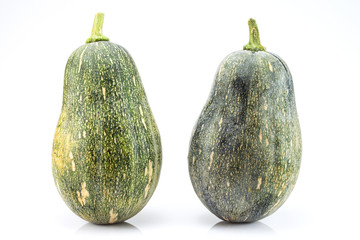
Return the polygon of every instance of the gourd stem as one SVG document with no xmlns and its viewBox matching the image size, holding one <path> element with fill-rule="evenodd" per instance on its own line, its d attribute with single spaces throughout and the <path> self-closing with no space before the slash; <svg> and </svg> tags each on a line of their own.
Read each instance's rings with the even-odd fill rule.
<svg viewBox="0 0 360 240">
<path fill-rule="evenodd" d="M 95 16 L 93 26 L 91 35 L 86 41 L 86 43 L 90 43 L 100 41 L 109 41 L 109 38 L 106 37 L 102 35 L 102 31 L 104 19 L 104 14 L 102 13 L 97 13 Z"/>
<path fill-rule="evenodd" d="M 248 22 L 249 28 L 249 43 L 244 46 L 243 49 L 243 50 L 256 51 L 265 51 L 266 49 L 265 47 L 261 45 L 260 40 L 259 31 L 255 20 L 251 18 L 250 18 Z"/>
</svg>

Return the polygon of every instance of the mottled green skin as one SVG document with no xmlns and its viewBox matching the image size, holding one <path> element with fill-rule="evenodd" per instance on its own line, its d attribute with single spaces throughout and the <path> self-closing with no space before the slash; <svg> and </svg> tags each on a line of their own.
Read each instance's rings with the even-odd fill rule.
<svg viewBox="0 0 360 240">
<path fill-rule="evenodd" d="M 121 222 L 131 217 L 140 211 L 146 204 L 152 195 L 158 183 L 161 165 L 161 145 L 159 133 L 148 103 L 135 63 L 127 51 L 122 47 L 107 41 L 102 41 L 83 45 L 73 52 L 68 61 L 65 72 L 63 102 L 62 110 L 55 134 L 53 146 L 52 159 L 53 176 L 59 192 L 66 203 L 72 211 L 84 219 L 93 223 L 102 224 Z"/>
<path fill-rule="evenodd" d="M 267 52 L 238 51 L 231 54 L 221 63 L 211 93 L 194 129 L 190 145 L 188 160 L 190 176 L 196 193 L 204 205 L 213 213 L 221 219 L 231 222 L 252 222 L 268 216 L 277 210 L 285 201 L 294 187 L 300 167 L 302 143 L 291 74 L 283 61 L 275 55 Z"/>
</svg>

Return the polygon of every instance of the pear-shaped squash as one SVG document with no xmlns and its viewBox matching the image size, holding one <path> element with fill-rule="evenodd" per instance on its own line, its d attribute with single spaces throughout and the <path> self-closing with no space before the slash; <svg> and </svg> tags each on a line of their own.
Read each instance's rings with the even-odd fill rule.
<svg viewBox="0 0 360 240">
<path fill-rule="evenodd" d="M 268 216 L 277 210 L 286 200 L 294 187 L 299 171 L 302 147 L 300 128 L 296 108 L 292 77 L 288 68 L 284 61 L 276 55 L 268 52 L 261 46 L 256 22 L 251 18 L 249 22 L 250 34 L 250 43 L 244 46 L 244 50 L 232 53 L 223 60 L 216 75 L 215 81 L 208 100 L 193 131 L 188 158 L 189 170 L 192 183 L 196 193 L 202 202 L 210 211 L 223 220 L 231 222 L 252 222 Z"/>
<path fill-rule="evenodd" d="M 132 58 L 124 48 L 107 40 L 102 34 L 103 14 L 96 14 L 92 34 L 86 44 L 73 51 L 66 65 L 62 108 L 54 138 L 52 156 L 52 167 L 55 183 L 60 194 L 70 209 L 79 216 L 90 222 L 100 224 L 109 224 L 123 221 L 137 214 L 146 204 L 151 197 L 158 183 L 161 165 L 161 145 L 159 133 L 147 100 L 138 71 Z"/>
</svg>

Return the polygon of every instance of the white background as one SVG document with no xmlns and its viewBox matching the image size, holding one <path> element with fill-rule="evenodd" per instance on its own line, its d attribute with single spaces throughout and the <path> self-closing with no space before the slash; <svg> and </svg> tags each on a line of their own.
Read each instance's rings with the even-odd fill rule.
<svg viewBox="0 0 360 240">
<path fill-rule="evenodd" d="M 225 1 L 86 1 L 0 1 L 0 142 L 1 149 L 0 176 L 0 239 L 29 239 L 82 239 L 86 238 L 143 239 L 193 239 L 234 239 L 238 237 L 302 239 L 306 237 L 340 237 L 350 239 L 358 236 L 359 215 L 360 123 L 359 113 L 360 63 L 360 1 Z M 98 12 L 105 12 L 104 35 L 127 49 L 135 60 L 162 137 L 163 153 L 163 165 L 159 184 L 150 202 L 139 214 L 120 225 L 99 226 L 88 223 L 71 212 L 58 194 L 51 173 L 51 152 L 53 136 L 61 107 L 64 68 L 70 53 L 84 43 L 90 35 L 94 15 Z M 248 42 L 248 20 L 251 16 L 257 20 L 263 45 L 284 59 L 292 72 L 303 139 L 303 153 L 301 170 L 296 187 L 287 202 L 273 215 L 252 224 L 224 224 L 203 206 L 194 192 L 188 175 L 187 160 L 188 146 L 192 129 L 207 99 L 218 65 L 227 54 L 240 49 Z"/>
</svg>

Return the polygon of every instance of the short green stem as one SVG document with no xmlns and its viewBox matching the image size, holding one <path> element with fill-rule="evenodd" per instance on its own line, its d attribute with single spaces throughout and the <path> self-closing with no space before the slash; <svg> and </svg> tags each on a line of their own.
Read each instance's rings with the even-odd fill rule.
<svg viewBox="0 0 360 240">
<path fill-rule="evenodd" d="M 249 28 L 249 35 L 250 35 L 249 39 L 249 43 L 244 46 L 243 49 L 243 50 L 256 51 L 264 51 L 267 49 L 261 45 L 260 40 L 259 31 L 255 20 L 251 18 L 250 18 L 248 22 Z"/>
<path fill-rule="evenodd" d="M 102 31 L 104 19 L 104 14 L 102 13 L 97 13 L 95 16 L 91 35 L 86 41 L 86 43 L 90 43 L 100 41 L 109 41 L 109 38 L 106 37 L 102 35 Z"/>
</svg>

